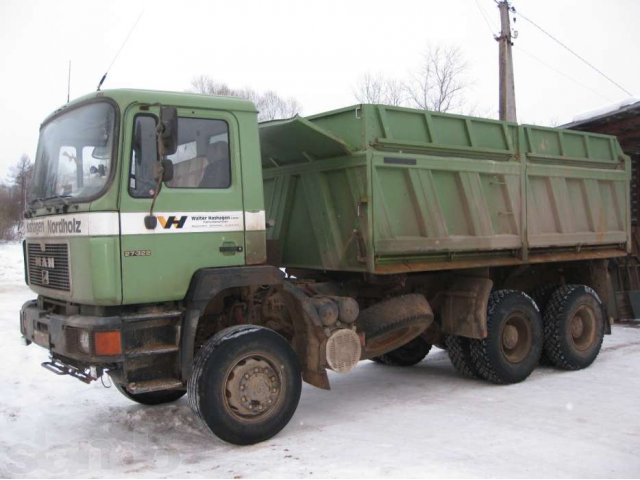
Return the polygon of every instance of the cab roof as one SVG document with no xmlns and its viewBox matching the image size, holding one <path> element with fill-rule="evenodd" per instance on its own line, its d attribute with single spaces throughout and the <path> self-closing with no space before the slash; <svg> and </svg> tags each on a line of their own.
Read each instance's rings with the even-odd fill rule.
<svg viewBox="0 0 640 480">
<path fill-rule="evenodd" d="M 215 96 L 195 93 L 183 92 L 158 91 L 134 89 L 113 89 L 94 92 L 77 98 L 58 109 L 45 119 L 44 124 L 53 117 L 79 104 L 96 99 L 104 98 L 113 100 L 122 107 L 134 103 L 154 105 L 173 106 L 188 108 L 200 108 L 239 111 L 257 113 L 257 109 L 253 103 L 247 100 L 235 97 L 221 96 Z"/>
</svg>

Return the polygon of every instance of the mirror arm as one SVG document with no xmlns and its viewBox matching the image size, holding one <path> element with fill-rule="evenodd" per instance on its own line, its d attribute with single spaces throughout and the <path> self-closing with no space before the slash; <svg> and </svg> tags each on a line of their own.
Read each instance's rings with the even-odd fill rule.
<svg viewBox="0 0 640 480">
<path fill-rule="evenodd" d="M 146 228 L 152 230 L 157 227 L 157 219 L 153 214 L 156 200 L 162 187 L 163 181 L 170 181 L 173 176 L 173 168 L 166 156 L 175 153 L 177 149 L 178 124 L 177 111 L 176 107 L 160 107 L 160 120 L 158 123 L 156 132 L 158 156 L 156 174 L 157 182 L 149 212 L 149 215 L 145 216 L 144 222 Z"/>
<path fill-rule="evenodd" d="M 164 175 L 164 165 L 165 147 L 163 139 L 163 136 L 165 128 L 162 121 L 160 121 L 157 127 L 157 132 L 156 136 L 157 140 L 157 145 L 158 157 L 156 167 L 156 186 L 148 215 L 144 219 L 145 227 L 149 230 L 154 230 L 157 226 L 157 219 L 153 214 L 156 201 L 161 189 Z"/>
</svg>

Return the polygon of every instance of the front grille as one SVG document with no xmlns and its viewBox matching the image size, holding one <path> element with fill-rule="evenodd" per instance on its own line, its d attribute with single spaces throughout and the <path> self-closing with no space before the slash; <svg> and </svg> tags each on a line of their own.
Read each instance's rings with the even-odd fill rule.
<svg viewBox="0 0 640 480">
<path fill-rule="evenodd" d="M 28 263 L 28 275 L 30 284 L 57 290 L 70 291 L 70 281 L 69 264 L 68 245 L 64 243 L 27 243 Z M 44 249 L 40 246 L 43 245 Z"/>
</svg>

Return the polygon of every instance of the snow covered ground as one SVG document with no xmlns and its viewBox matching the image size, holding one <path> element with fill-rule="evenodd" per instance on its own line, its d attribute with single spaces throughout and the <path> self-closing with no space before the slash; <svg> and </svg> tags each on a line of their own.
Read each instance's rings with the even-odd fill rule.
<svg viewBox="0 0 640 480">
<path fill-rule="evenodd" d="M 113 388 L 107 390 L 98 382 L 87 385 L 68 377 L 59 377 L 39 367 L 48 358 L 45 350 L 36 346 L 23 346 L 18 327 L 18 308 L 33 294 L 24 286 L 20 245 L 0 245 L 0 477 L 309 477 L 640 477 L 640 328 L 620 325 L 607 337 L 598 360 L 588 370 L 565 372 L 539 367 L 525 383 L 500 387 L 458 377 L 444 352 L 435 348 L 421 364 L 410 368 L 391 368 L 364 361 L 350 375 L 331 374 L 332 392 L 305 385 L 300 405 L 290 424 L 275 438 L 253 447 L 235 447 L 216 439 L 194 419 L 185 399 L 165 406 L 145 407 L 130 402 Z"/>
</svg>

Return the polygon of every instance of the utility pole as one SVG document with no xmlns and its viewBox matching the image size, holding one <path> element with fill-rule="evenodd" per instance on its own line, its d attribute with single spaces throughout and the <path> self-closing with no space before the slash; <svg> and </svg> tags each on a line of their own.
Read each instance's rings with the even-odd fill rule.
<svg viewBox="0 0 640 480">
<path fill-rule="evenodd" d="M 515 94 L 512 53 L 512 37 L 509 16 L 509 12 L 516 11 L 513 7 L 509 5 L 508 0 L 502 0 L 498 2 L 498 7 L 500 11 L 501 27 L 501 31 L 499 36 L 495 37 L 499 44 L 499 119 L 513 122 L 517 121 L 516 115 Z"/>
</svg>

